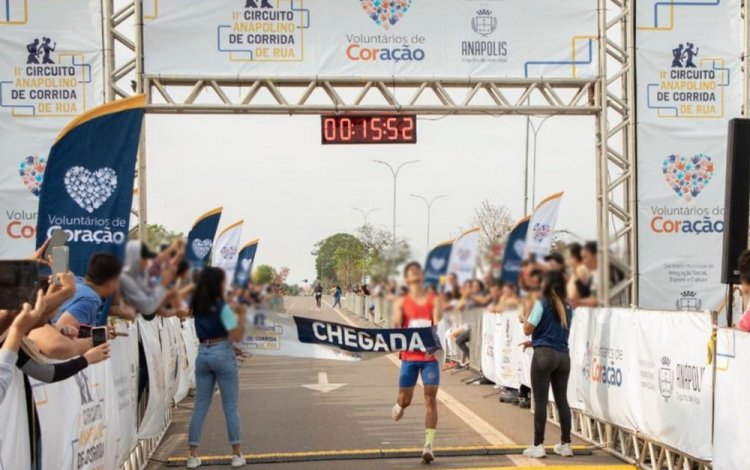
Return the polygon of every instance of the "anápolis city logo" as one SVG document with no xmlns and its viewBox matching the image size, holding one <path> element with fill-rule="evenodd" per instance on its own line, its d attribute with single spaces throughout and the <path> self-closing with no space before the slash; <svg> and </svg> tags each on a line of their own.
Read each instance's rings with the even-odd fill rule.
<svg viewBox="0 0 750 470">
<path fill-rule="evenodd" d="M 674 372 L 670 366 L 671 364 L 671 359 L 664 355 L 661 359 L 662 366 L 659 371 L 659 389 L 663 398 L 667 401 L 671 398 L 674 390 Z"/>
<path fill-rule="evenodd" d="M 225 246 L 221 248 L 220 253 L 225 260 L 229 260 L 233 258 L 233 257 L 237 255 L 237 247 L 235 246 Z"/>
<path fill-rule="evenodd" d="M 378 25 L 387 31 L 392 26 L 397 24 L 409 10 L 412 4 L 412 0 L 360 0 L 360 4 L 367 15 Z"/>
<path fill-rule="evenodd" d="M 446 259 L 444 258 L 433 258 L 430 262 L 430 267 L 435 271 L 440 271 L 446 264 Z"/>
<path fill-rule="evenodd" d="M 115 171 L 110 168 L 101 168 L 93 172 L 83 167 L 76 166 L 69 169 L 64 176 L 64 183 L 66 190 L 71 198 L 83 209 L 90 213 L 102 206 L 111 196 L 117 187 L 117 175 Z"/>
<path fill-rule="evenodd" d="M 19 174 L 22 179 L 24 185 L 30 192 L 36 196 L 40 195 L 44 174 L 46 167 L 46 159 L 38 156 L 28 156 L 19 164 Z"/>
<path fill-rule="evenodd" d="M 482 36 L 487 36 L 497 30 L 497 18 L 492 15 L 492 11 L 485 9 L 481 9 L 477 11 L 476 16 L 472 18 L 471 23 L 472 29 L 478 34 Z"/>
<path fill-rule="evenodd" d="M 697 293 L 690 290 L 685 291 L 681 292 L 681 298 L 677 299 L 676 304 L 676 308 L 679 310 L 700 311 L 702 306 L 702 300 L 697 297 Z"/>
<path fill-rule="evenodd" d="M 544 224 L 536 223 L 533 228 L 534 240 L 538 243 L 542 242 L 549 236 L 551 232 L 551 228 L 548 224 Z"/>
<path fill-rule="evenodd" d="M 197 258 L 202 260 L 207 256 L 210 251 L 212 247 L 212 240 L 208 239 L 194 239 L 191 245 L 191 249 Z"/>
<path fill-rule="evenodd" d="M 669 155 L 662 163 L 662 170 L 666 182 L 678 196 L 685 199 L 685 201 L 690 202 L 700 194 L 711 181 L 714 174 L 714 164 L 711 157 L 704 154 L 700 153 L 690 158 L 685 157 L 678 154 Z"/>
</svg>

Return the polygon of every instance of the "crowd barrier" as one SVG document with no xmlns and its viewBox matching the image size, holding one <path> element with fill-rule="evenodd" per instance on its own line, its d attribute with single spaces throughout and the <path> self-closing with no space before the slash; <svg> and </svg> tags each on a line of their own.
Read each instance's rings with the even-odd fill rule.
<svg viewBox="0 0 750 470">
<path fill-rule="evenodd" d="M 357 316 L 372 322 L 379 326 L 384 327 L 390 325 L 392 302 L 380 296 L 364 296 L 351 293 L 342 298 L 342 305 L 349 311 L 353 313 Z M 374 309 L 371 313 L 369 307 L 374 305 Z"/>
<path fill-rule="evenodd" d="M 29 379 L 39 425 L 42 469 L 52 468 L 84 470 L 105 469 L 139 470 L 144 466 L 171 422 L 171 406 L 182 400 L 194 384 L 194 359 L 197 352 L 197 342 L 192 321 L 181 322 L 175 318 L 156 318 L 149 322 L 140 319 L 135 323 L 118 322 L 115 329 L 123 334 L 110 341 L 111 355 L 109 360 L 90 366 L 69 379 L 53 384 L 45 384 Z M 0 469 L 14 469 L 31 468 L 29 425 L 23 375 L 18 371 L 0 408 L 5 424 L 0 431 Z M 141 341 L 148 366 L 148 391 L 138 400 L 139 355 L 137 347 Z"/>
</svg>

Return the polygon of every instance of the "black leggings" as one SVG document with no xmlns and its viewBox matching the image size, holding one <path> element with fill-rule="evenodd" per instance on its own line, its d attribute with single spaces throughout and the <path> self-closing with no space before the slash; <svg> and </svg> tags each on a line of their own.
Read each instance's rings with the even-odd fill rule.
<svg viewBox="0 0 750 470">
<path fill-rule="evenodd" d="M 568 353 L 563 353 L 547 347 L 537 347 L 534 351 L 531 367 L 531 373 L 532 391 L 535 403 L 534 430 L 534 445 L 541 445 L 544 440 L 549 390 L 551 384 L 554 398 L 559 413 L 562 434 L 561 443 L 571 443 L 571 413 L 567 399 L 567 388 L 570 371 L 570 357 Z"/>
<path fill-rule="evenodd" d="M 470 356 L 469 348 L 467 343 L 471 340 L 471 330 L 467 330 L 459 335 L 456 339 L 456 343 L 458 347 L 462 352 L 466 360 L 468 360 Z"/>
</svg>

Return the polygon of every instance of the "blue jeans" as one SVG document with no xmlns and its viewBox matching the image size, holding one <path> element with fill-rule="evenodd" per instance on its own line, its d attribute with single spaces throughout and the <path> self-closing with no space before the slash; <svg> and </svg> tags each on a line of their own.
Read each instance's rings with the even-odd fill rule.
<svg viewBox="0 0 750 470">
<path fill-rule="evenodd" d="M 200 344 L 195 366 L 196 382 L 196 395 L 193 412 L 189 426 L 188 445 L 198 447 L 205 419 L 211 404 L 215 385 L 218 382 L 230 445 L 240 444 L 240 421 L 238 401 L 239 397 L 238 369 L 235 354 L 231 343 L 228 341 L 221 343 L 209 345 Z"/>
</svg>

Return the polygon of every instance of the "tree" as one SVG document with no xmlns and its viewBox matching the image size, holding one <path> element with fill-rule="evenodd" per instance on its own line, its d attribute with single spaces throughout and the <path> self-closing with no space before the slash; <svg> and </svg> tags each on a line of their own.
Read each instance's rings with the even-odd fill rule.
<svg viewBox="0 0 750 470">
<path fill-rule="evenodd" d="M 182 232 L 175 232 L 168 229 L 162 225 L 156 224 L 147 224 L 146 239 L 146 244 L 155 249 L 164 244 L 170 244 L 177 239 L 186 237 Z M 140 239 L 138 231 L 134 229 L 130 234 L 130 238 L 134 240 Z"/>
<path fill-rule="evenodd" d="M 500 240 L 512 230 L 514 222 L 509 209 L 505 205 L 494 204 L 485 198 L 475 210 L 472 220 L 472 226 L 480 228 L 480 234 L 479 249 L 482 254 L 486 256 L 491 251 L 494 244 Z"/>
<path fill-rule="evenodd" d="M 354 236 L 344 233 L 340 233 L 329 236 L 315 245 L 312 255 L 316 257 L 316 268 L 318 279 L 323 283 L 329 286 L 337 283 L 348 285 L 356 281 L 359 277 L 354 275 L 355 271 L 361 274 L 364 251 L 362 243 Z"/>
<path fill-rule="evenodd" d="M 272 275 L 273 283 L 280 285 L 284 285 L 288 276 L 290 271 L 288 267 L 283 267 L 278 270 L 272 267 Z"/>
<path fill-rule="evenodd" d="M 387 281 L 389 277 L 398 274 L 397 267 L 407 261 L 411 256 L 411 249 L 408 243 L 405 239 L 397 240 L 395 250 L 393 246 L 392 233 L 388 231 L 379 229 L 369 224 L 358 228 L 356 232 L 359 240 L 364 246 L 367 252 L 365 270 L 375 281 L 380 282 Z"/>
<path fill-rule="evenodd" d="M 271 266 L 263 264 L 258 267 L 253 274 L 252 278 L 253 284 L 267 284 L 273 281 L 274 274 L 274 270 Z"/>
</svg>

